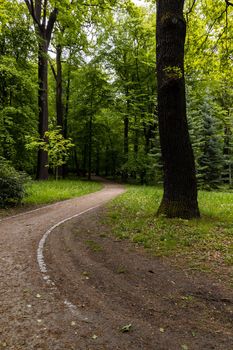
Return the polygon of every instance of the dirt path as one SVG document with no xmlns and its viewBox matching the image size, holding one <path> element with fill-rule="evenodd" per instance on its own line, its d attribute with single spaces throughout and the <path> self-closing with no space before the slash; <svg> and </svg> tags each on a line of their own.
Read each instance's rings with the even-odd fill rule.
<svg viewBox="0 0 233 350">
<path fill-rule="evenodd" d="M 141 248 L 126 241 L 117 241 L 103 222 L 105 211 L 102 207 L 65 222 L 51 231 L 50 228 L 72 216 L 104 203 L 123 192 L 122 186 L 108 184 L 102 191 L 71 200 L 0 222 L 0 252 L 1 268 L 0 273 L 1 293 L 0 345 L 0 349 L 74 350 L 212 350 L 233 350 L 232 323 L 232 291 L 224 287 L 221 282 L 201 274 L 189 275 L 183 270 L 177 270 L 162 259 L 149 257 Z M 39 252 L 40 269 L 37 260 L 37 250 L 41 241 Z"/>
<path fill-rule="evenodd" d="M 11 218 L 7 218 L 0 221 L 0 313 L 0 349 L 18 350 L 25 349 L 52 350 L 91 349 L 84 338 L 80 337 L 78 328 L 83 322 L 77 313 L 72 313 L 69 307 L 64 304 L 64 300 L 59 290 L 45 283 L 37 262 L 37 251 L 39 242 L 46 231 L 55 224 L 71 216 L 106 202 L 123 192 L 123 188 L 118 185 L 105 184 L 104 190 L 78 198 L 59 203 Z"/>
<path fill-rule="evenodd" d="M 233 342 L 232 323 L 233 310 L 232 306 L 233 298 L 232 291 L 223 286 L 222 282 L 201 273 L 189 274 L 185 270 L 177 270 L 169 263 L 160 258 L 152 258 L 141 248 L 129 242 L 116 240 L 103 222 L 105 210 L 101 208 L 66 223 L 53 231 L 47 242 L 46 249 L 46 260 L 50 276 L 57 286 L 63 298 L 67 300 L 77 307 L 77 319 L 85 321 L 77 321 L 76 330 L 80 337 L 85 340 L 86 347 L 76 345 L 75 349 L 104 349 L 137 350 L 141 349 L 150 350 L 233 350 Z M 121 328 L 130 324 L 128 332 L 122 333 Z"/>
</svg>

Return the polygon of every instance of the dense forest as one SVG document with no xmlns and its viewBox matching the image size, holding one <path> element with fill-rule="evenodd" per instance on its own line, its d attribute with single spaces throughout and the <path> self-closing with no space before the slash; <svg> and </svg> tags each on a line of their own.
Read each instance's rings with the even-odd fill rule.
<svg viewBox="0 0 233 350">
<path fill-rule="evenodd" d="M 158 350 L 233 350 L 233 292 L 233 0 L 0 0 L 0 288 L 1 292 L 0 315 L 0 349 L 29 350 L 33 349 Z"/>
<path fill-rule="evenodd" d="M 45 179 L 52 174 L 62 178 L 72 173 L 90 178 L 92 173 L 99 175 L 144 183 L 161 183 L 163 178 L 158 123 L 156 61 L 156 2 L 103 0 L 99 1 L 35 1 L 3 0 L 0 5 L 0 157 L 11 162 L 16 169 L 28 173 L 32 178 Z M 233 186 L 233 117 L 232 112 L 233 90 L 233 42 L 233 5 L 226 0 L 186 0 L 184 12 L 187 25 L 185 49 L 185 76 L 188 125 L 194 152 L 198 184 L 200 188 L 215 188 L 221 186 Z M 172 69 L 166 75 L 180 74 Z"/>
</svg>

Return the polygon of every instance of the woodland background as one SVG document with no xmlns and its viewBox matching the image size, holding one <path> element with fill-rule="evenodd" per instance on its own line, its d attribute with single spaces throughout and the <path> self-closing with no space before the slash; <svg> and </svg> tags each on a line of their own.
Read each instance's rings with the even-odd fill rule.
<svg viewBox="0 0 233 350">
<path fill-rule="evenodd" d="M 162 167 L 159 140 L 157 109 L 155 17 L 155 4 L 149 2 L 140 7 L 130 1 L 72 1 L 63 0 L 58 3 L 59 11 L 52 35 L 49 51 L 49 131 L 59 130 L 65 139 L 70 138 L 73 144 L 67 164 L 60 175 L 65 176 L 69 173 L 80 175 L 100 175 L 153 184 L 162 183 Z M 186 1 L 185 16 L 187 23 L 187 31 L 185 51 L 186 92 L 189 129 L 195 156 L 198 183 L 199 187 L 208 189 L 222 186 L 233 187 L 233 117 L 232 112 L 233 88 L 233 33 L 232 8 L 225 0 Z M 0 2 L 0 156 L 10 161 L 17 170 L 24 171 L 35 178 L 37 162 L 37 151 L 29 146 L 38 136 L 38 86 L 37 69 L 38 41 L 32 20 L 24 1 L 4 0 Z M 57 97 L 60 92 L 62 104 L 58 115 Z M 52 8 L 54 1 L 51 0 L 48 5 Z M 54 172 L 51 166 L 50 173 Z"/>
</svg>

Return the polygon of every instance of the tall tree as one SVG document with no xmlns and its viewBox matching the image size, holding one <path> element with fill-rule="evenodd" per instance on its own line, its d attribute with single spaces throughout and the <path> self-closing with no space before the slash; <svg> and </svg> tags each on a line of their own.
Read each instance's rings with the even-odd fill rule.
<svg viewBox="0 0 233 350">
<path fill-rule="evenodd" d="M 38 79 L 39 87 L 38 96 L 39 118 L 39 134 L 41 139 L 44 139 L 45 132 L 48 131 L 48 49 L 51 39 L 52 32 L 55 24 L 58 12 L 58 10 L 55 6 L 48 16 L 48 0 L 25 0 L 28 9 L 33 19 L 38 39 Z M 37 175 L 37 179 L 44 180 L 48 178 L 48 154 L 44 149 L 39 149 L 38 154 Z"/>
<path fill-rule="evenodd" d="M 184 78 L 184 47 L 186 32 L 186 23 L 183 14 L 184 0 L 157 0 L 157 29 L 156 33 L 157 43 L 157 69 L 158 91 L 158 105 L 159 125 L 161 149 L 164 165 L 164 191 L 163 198 L 157 214 L 162 214 L 168 217 L 175 217 L 188 218 L 199 217 L 199 212 L 197 198 L 197 187 L 196 183 L 194 158 L 189 136 L 186 114 L 185 81 Z"/>
</svg>

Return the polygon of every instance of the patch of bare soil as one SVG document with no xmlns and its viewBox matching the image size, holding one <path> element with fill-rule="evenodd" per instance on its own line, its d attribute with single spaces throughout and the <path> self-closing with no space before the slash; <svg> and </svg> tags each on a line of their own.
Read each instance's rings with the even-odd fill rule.
<svg viewBox="0 0 233 350">
<path fill-rule="evenodd" d="M 203 273 L 189 273 L 183 269 L 174 268 L 171 260 L 165 260 L 149 256 L 142 248 L 127 241 L 119 241 L 111 235 L 110 229 L 103 224 L 104 209 L 98 209 L 66 223 L 54 230 L 46 243 L 45 258 L 50 276 L 57 286 L 61 298 L 68 301 L 77 307 L 73 319 L 74 332 L 78 335 L 85 347 L 77 345 L 76 350 L 88 349 L 93 350 L 127 350 L 213 350 L 233 350 L 233 293 L 214 276 L 207 275 Z"/>
</svg>

